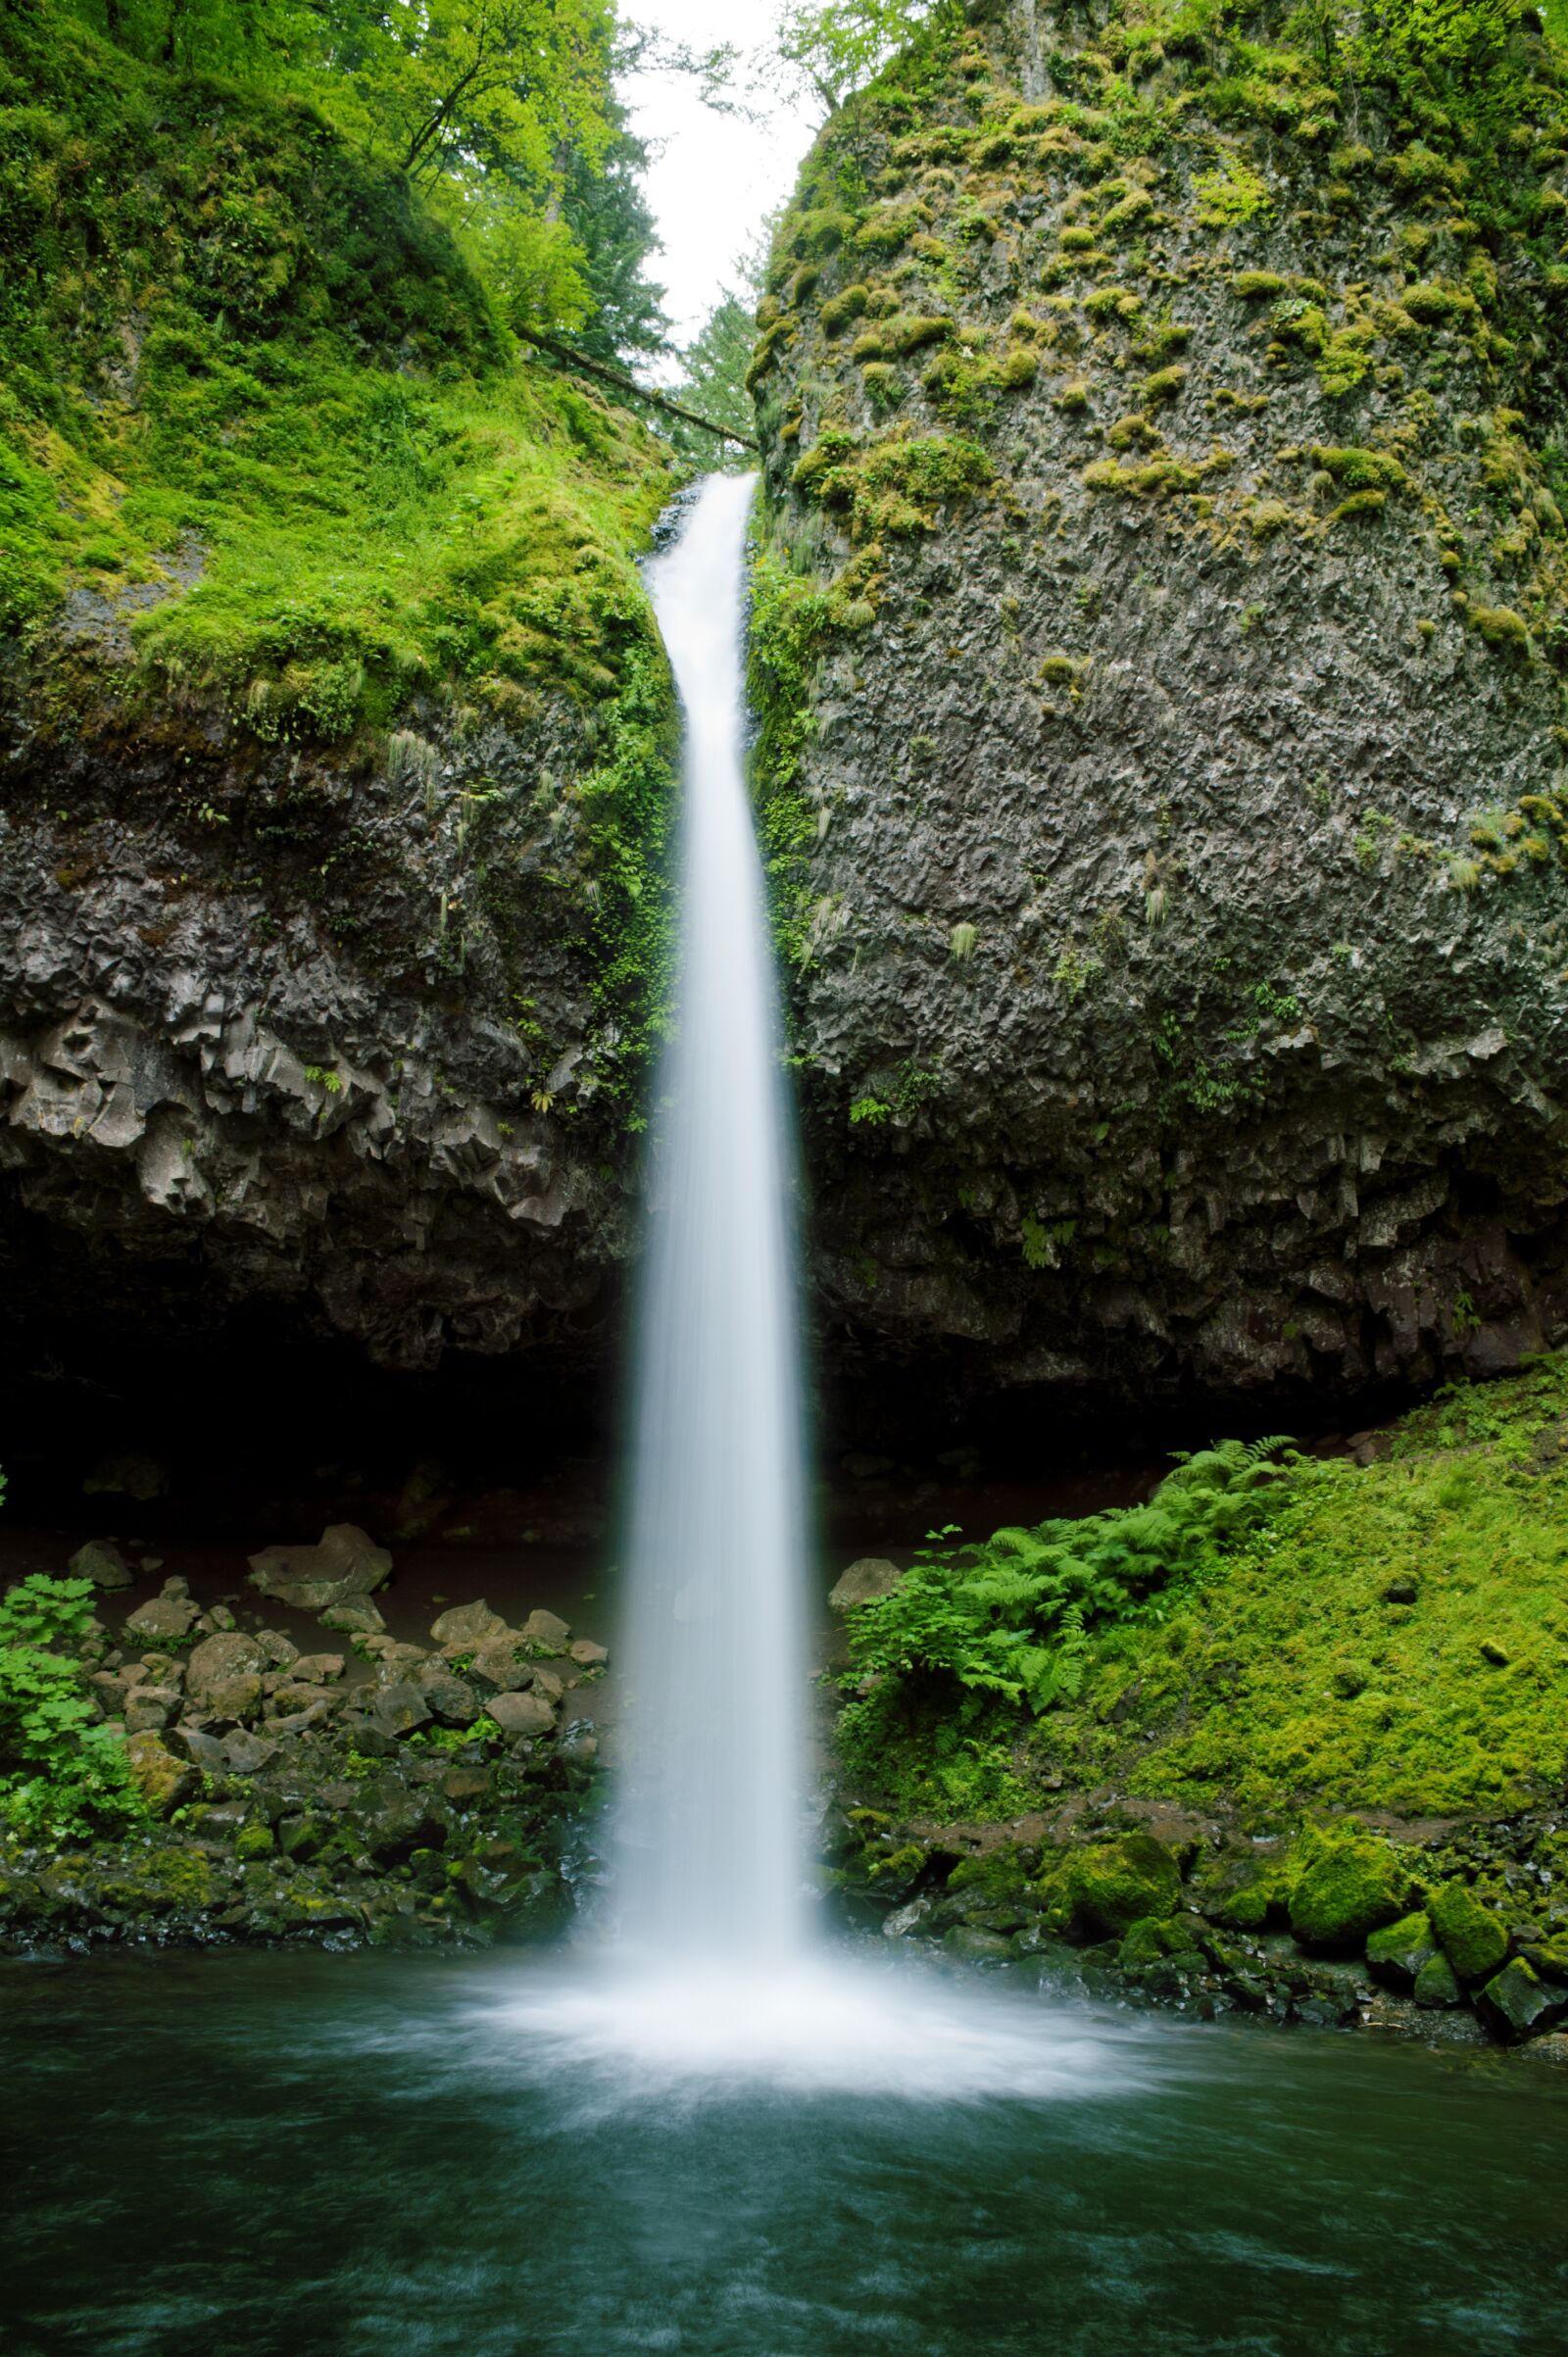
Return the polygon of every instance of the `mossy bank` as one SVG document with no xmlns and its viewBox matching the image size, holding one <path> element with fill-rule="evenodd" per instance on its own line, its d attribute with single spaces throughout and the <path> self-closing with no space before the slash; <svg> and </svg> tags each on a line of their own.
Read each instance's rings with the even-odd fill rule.
<svg viewBox="0 0 1568 2357">
<path fill-rule="evenodd" d="M 900 1935 L 939 1936 L 958 1954 L 1113 1976 L 1150 1994 L 1201 2008 L 1428 2029 L 1438 2020 L 1511 2038 L 1552 2031 L 1568 2008 L 1568 1365 L 1559 1355 L 1492 1385 L 1457 1386 L 1401 1422 L 1327 1458 L 1234 1446 L 1194 1455 L 1141 1506 L 955 1544 L 941 1533 L 908 1570 L 863 1566 L 840 1598 L 849 1639 L 838 1729 L 842 1884 Z"/>
<path fill-rule="evenodd" d="M 305 105 L 142 65 L 87 30 L 10 12 L 0 32 L 0 195 L 7 285 L 0 316 L 0 667 L 5 791 L 0 975 L 8 1288 L 17 1312 L 70 1316 L 82 1254 L 115 1249 L 92 1285 L 92 1314 L 200 1318 L 261 1298 L 401 1365 L 560 1339 L 624 1258 L 640 1084 L 661 1018 L 673 696 L 634 560 L 676 483 L 669 453 L 630 416 L 528 360 L 410 183 L 368 161 Z"/>
<path fill-rule="evenodd" d="M 1150 0 L 1015 8 L 946 11 L 822 131 L 777 238 L 754 373 L 766 480 L 753 670 L 760 726 L 759 764 L 815 1183 L 817 1278 L 826 1345 L 842 1364 L 912 1363 L 957 1396 L 1327 1398 L 1507 1364 L 1561 1333 L 1566 1308 L 1562 1122 L 1565 952 L 1563 376 L 1568 135 L 1563 58 L 1528 14 L 1481 59 L 1447 65 L 1341 12 Z"/>
</svg>

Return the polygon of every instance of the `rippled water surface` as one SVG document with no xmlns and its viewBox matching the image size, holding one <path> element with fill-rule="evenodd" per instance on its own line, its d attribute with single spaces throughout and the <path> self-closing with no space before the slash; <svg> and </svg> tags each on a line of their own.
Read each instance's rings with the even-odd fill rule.
<svg viewBox="0 0 1568 2357">
<path fill-rule="evenodd" d="M 559 1965 L 239 1954 L 8 1967 L 0 1977 L 8 2258 L 0 2300 L 8 2353 L 408 2353 L 460 2357 L 612 2357 L 656 2350 L 712 2357 L 970 2357 L 1202 2352 L 1477 2352 L 1564 2350 L 1568 2087 L 1548 2066 L 1514 2057 L 1390 2048 L 1327 2034 L 1281 2036 L 1058 2011 L 1033 1997 L 864 1982 L 839 2011 L 835 2067 L 812 2067 L 798 2024 L 748 2073 L 745 2024 L 681 2037 L 609 2034 L 600 2001 L 563 1989 Z M 710 2020 L 714 1992 L 694 1990 L 694 2019 Z M 926 2023 L 890 2068 L 902 2030 Z"/>
</svg>

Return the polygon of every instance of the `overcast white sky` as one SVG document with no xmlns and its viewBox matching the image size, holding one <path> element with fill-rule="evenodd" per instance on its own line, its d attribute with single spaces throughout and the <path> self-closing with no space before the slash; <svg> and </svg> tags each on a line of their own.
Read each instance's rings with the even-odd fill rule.
<svg viewBox="0 0 1568 2357">
<path fill-rule="evenodd" d="M 716 115 L 700 103 L 690 77 L 638 76 L 623 90 L 639 134 L 660 148 L 645 184 L 664 250 L 651 264 L 651 275 L 662 281 L 676 342 L 688 343 L 705 319 L 767 213 L 787 196 L 818 120 L 805 110 L 776 101 L 765 125 Z M 699 52 L 727 41 L 749 54 L 763 52 L 771 38 L 778 0 L 623 0 L 626 17 Z"/>
</svg>

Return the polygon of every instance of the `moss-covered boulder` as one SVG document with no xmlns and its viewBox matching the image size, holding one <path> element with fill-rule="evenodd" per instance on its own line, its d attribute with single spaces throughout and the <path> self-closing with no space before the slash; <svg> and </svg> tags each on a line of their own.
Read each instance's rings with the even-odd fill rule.
<svg viewBox="0 0 1568 2357">
<path fill-rule="evenodd" d="M 1486 1984 L 1477 2000 L 1482 2017 L 1494 2034 L 1507 2039 L 1522 2039 L 1551 2027 L 1568 2012 L 1568 1992 L 1545 1985 L 1523 1958 L 1515 1958 Z"/>
<path fill-rule="evenodd" d="M 1141 1920 L 1169 1918 L 1176 1910 L 1180 1895 L 1180 1878 L 1175 1858 L 1165 1845 L 1147 1833 L 1134 1833 L 1071 1849 L 1045 1876 L 1040 1887 L 1049 1916 L 1077 1940 L 1119 1939 Z"/>
<path fill-rule="evenodd" d="M 1447 1959 L 1440 1952 L 1434 1951 L 1422 1965 L 1415 1977 L 1412 1993 L 1417 2007 L 1428 2010 L 1449 2009 L 1463 2003 L 1463 1993 Z"/>
<path fill-rule="evenodd" d="M 1141 1971 L 1169 1962 L 1200 1971 L 1208 1962 L 1201 1944 L 1201 1928 L 1192 1916 L 1163 1918 L 1158 1916 L 1141 1918 L 1130 1927 L 1122 1939 L 1117 1951 L 1117 1963 L 1123 1970 Z"/>
<path fill-rule="evenodd" d="M 1389 1986 L 1406 1990 L 1413 1986 L 1424 1967 L 1439 1953 L 1430 1919 L 1425 1912 L 1414 1912 L 1371 1934 L 1366 1942 L 1366 1959 L 1374 1977 Z"/>
<path fill-rule="evenodd" d="M 1443 1885 L 1429 1899 L 1428 1911 L 1436 1937 L 1460 1981 L 1474 1984 L 1497 1972 L 1508 1952 L 1508 1932 L 1500 1919 L 1483 1906 L 1466 1884 L 1453 1882 Z"/>
<path fill-rule="evenodd" d="M 1409 1896 L 1410 1879 L 1389 1842 L 1360 1834 L 1328 1835 L 1313 1829 L 1304 1834 L 1294 1854 L 1289 1909 L 1291 1931 L 1306 1946 L 1343 1952 L 1359 1947 L 1371 1933 L 1399 1919 Z"/>
</svg>

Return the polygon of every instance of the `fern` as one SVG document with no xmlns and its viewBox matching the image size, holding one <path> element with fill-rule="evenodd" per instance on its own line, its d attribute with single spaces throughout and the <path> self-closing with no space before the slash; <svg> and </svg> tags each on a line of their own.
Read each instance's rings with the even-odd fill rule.
<svg viewBox="0 0 1568 2357">
<path fill-rule="evenodd" d="M 1093 1630 L 1131 1615 L 1176 1579 L 1200 1576 L 1205 1563 L 1246 1542 L 1271 1513 L 1287 1439 L 1273 1436 L 1250 1443 L 1229 1440 L 1182 1456 L 1147 1502 L 1080 1519 L 1003 1528 L 982 1544 L 951 1545 L 962 1535 L 953 1526 L 931 1532 L 899 1589 L 857 1611 L 850 1633 L 851 1671 L 845 1683 L 858 1693 L 841 1720 L 841 1743 L 872 1754 L 903 1715 L 934 1706 L 964 1726 L 999 1703 L 1040 1714 L 1081 1694 Z"/>
</svg>

